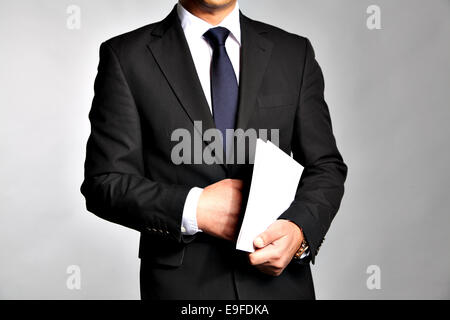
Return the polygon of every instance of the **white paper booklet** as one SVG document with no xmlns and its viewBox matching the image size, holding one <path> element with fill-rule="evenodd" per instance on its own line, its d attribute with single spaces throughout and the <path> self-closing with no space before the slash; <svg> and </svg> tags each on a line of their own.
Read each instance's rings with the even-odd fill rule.
<svg viewBox="0 0 450 320">
<path fill-rule="evenodd" d="M 256 145 L 255 159 L 251 186 L 247 205 L 242 225 L 239 234 L 237 242 L 236 249 L 248 252 L 254 252 L 253 241 L 258 235 L 266 230 L 269 225 L 275 221 L 284 211 L 288 209 L 294 199 L 303 170 L 302 166 L 272 143 L 258 139 Z"/>
</svg>

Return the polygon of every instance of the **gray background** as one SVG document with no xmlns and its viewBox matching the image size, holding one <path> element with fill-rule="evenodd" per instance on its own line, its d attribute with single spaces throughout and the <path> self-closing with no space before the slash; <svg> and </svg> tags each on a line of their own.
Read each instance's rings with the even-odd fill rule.
<svg viewBox="0 0 450 320">
<path fill-rule="evenodd" d="M 240 5 L 246 15 L 311 38 L 326 79 L 326 94 L 339 147 L 350 169 L 343 204 L 328 234 L 313 270 L 318 299 L 450 298 L 449 172 L 450 152 L 448 147 L 450 111 L 450 0 L 381 0 L 259 1 L 241 0 Z M 164 18 L 176 1 L 124 0 L 107 1 L 1 0 L 0 5 L 0 220 L 0 299 L 111 299 L 139 299 L 138 233 L 103 221 L 86 211 L 79 187 L 82 181 L 85 143 L 89 133 L 88 113 L 92 97 L 100 43 L 113 36 Z M 369 31 L 366 26 L 366 8 L 372 4 L 380 5 L 382 12 L 382 30 Z M 79 5 L 82 11 L 80 31 L 66 28 L 66 7 L 71 4 Z M 370 264 L 381 267 L 381 290 L 368 290 L 366 269 Z M 68 290 L 66 267 L 77 264 L 81 269 L 81 290 Z"/>
</svg>

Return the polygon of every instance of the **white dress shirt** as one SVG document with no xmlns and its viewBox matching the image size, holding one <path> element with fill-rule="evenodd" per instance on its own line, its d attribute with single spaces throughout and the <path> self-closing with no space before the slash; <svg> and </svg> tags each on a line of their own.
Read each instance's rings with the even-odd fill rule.
<svg viewBox="0 0 450 320">
<path fill-rule="evenodd" d="M 239 7 L 237 2 L 231 13 L 219 24 L 214 26 L 190 13 L 178 2 L 177 10 L 181 23 L 194 63 L 205 96 L 212 114 L 211 87 L 210 71 L 213 49 L 203 36 L 210 28 L 219 27 L 227 28 L 230 32 L 230 36 L 226 40 L 225 47 L 232 64 L 239 84 L 241 35 Z M 190 190 L 186 199 L 183 212 L 181 232 L 186 235 L 192 235 L 201 231 L 198 227 L 196 218 L 197 204 L 203 189 L 195 187 Z"/>
</svg>

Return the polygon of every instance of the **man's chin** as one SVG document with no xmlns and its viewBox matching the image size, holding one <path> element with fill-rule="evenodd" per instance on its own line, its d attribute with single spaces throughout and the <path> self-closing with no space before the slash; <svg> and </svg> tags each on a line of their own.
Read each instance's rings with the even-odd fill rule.
<svg viewBox="0 0 450 320">
<path fill-rule="evenodd" d="M 203 6 L 210 9 L 214 10 L 223 9 L 231 6 L 235 4 L 236 1 L 234 0 L 195 0 Z"/>
</svg>

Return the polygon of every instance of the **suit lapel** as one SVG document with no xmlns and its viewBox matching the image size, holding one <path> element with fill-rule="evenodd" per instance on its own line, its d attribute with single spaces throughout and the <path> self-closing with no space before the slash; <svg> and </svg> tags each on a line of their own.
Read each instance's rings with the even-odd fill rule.
<svg viewBox="0 0 450 320">
<path fill-rule="evenodd" d="M 266 67 L 269 61 L 273 47 L 273 43 L 262 36 L 264 31 L 257 32 L 253 27 L 250 20 L 241 13 L 241 57 L 240 92 L 239 105 L 236 128 L 247 129 L 248 122 L 254 111 L 257 95 L 265 73 Z"/>
<path fill-rule="evenodd" d="M 196 71 L 194 63 L 186 40 L 178 18 L 177 12 L 175 7 L 166 19 L 165 19 L 152 31 L 152 40 L 148 43 L 148 47 L 182 106 L 192 122 L 197 121 L 202 121 L 203 131 L 215 127 L 213 119 Z"/>
<path fill-rule="evenodd" d="M 160 22 L 152 32 L 151 39 L 147 46 L 168 82 L 191 121 L 202 121 L 203 131 L 216 127 L 197 74 L 194 63 L 177 14 L 176 6 L 165 20 Z M 261 32 L 254 30 L 250 19 L 241 14 L 240 18 L 241 26 L 241 49 L 239 97 L 239 104 L 236 124 L 236 128 L 245 129 L 256 105 L 256 98 L 272 51 L 273 43 L 263 37 Z M 226 164 L 221 167 L 226 168 Z"/>
</svg>

